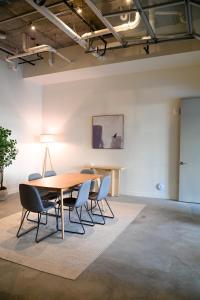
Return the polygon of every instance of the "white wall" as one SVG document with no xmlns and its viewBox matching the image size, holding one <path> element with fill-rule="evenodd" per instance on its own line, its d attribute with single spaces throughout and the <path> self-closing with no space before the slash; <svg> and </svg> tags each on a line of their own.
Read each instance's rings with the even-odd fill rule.
<svg viewBox="0 0 200 300">
<path fill-rule="evenodd" d="M 20 71 L 16 72 L 9 70 L 4 62 L 0 62 L 0 126 L 2 126 L 12 130 L 12 137 L 17 139 L 17 147 L 19 151 L 16 161 L 5 170 L 5 180 L 4 185 L 7 186 L 10 193 L 17 191 L 18 187 L 18 184 L 26 179 L 28 174 L 32 172 L 41 170 L 41 145 L 35 141 L 41 132 L 42 92 L 42 88 L 35 84 L 26 82 L 22 78 Z"/>
<path fill-rule="evenodd" d="M 46 133 L 64 134 L 65 142 L 57 144 L 51 147 L 55 169 L 59 172 L 64 172 L 81 168 L 85 164 L 91 163 L 98 164 L 120 165 L 126 168 L 122 175 L 121 186 L 121 193 L 142 196 L 177 199 L 178 180 L 179 124 L 178 106 L 180 97 L 200 96 L 200 87 L 199 83 L 200 73 L 199 67 L 189 67 L 167 70 L 161 70 L 122 76 L 116 76 L 51 85 L 44 87 L 43 102 L 43 128 Z M 91 116 L 99 114 L 125 114 L 125 150 L 95 150 L 91 148 Z M 158 182 L 164 183 L 166 187 L 163 192 L 157 191 L 155 187 Z"/>
</svg>

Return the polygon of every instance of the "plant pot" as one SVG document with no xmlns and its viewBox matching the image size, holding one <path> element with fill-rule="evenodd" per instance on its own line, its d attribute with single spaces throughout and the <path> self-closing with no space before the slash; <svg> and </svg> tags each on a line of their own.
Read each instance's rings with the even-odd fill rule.
<svg viewBox="0 0 200 300">
<path fill-rule="evenodd" d="M 6 200 L 8 193 L 7 188 L 3 188 L 5 189 L 0 190 L 0 201 L 2 201 Z"/>
</svg>

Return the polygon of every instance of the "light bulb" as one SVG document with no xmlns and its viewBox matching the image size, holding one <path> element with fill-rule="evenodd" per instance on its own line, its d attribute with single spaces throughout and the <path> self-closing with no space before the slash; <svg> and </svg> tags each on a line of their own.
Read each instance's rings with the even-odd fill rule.
<svg viewBox="0 0 200 300">
<path fill-rule="evenodd" d="M 129 4 L 130 4 L 132 0 L 126 0 L 126 3 Z"/>
<path fill-rule="evenodd" d="M 36 28 L 35 25 L 32 24 L 31 26 L 31 30 L 34 31 L 35 31 Z"/>
<path fill-rule="evenodd" d="M 82 13 L 82 9 L 79 7 L 78 6 L 77 11 L 80 15 Z"/>
</svg>

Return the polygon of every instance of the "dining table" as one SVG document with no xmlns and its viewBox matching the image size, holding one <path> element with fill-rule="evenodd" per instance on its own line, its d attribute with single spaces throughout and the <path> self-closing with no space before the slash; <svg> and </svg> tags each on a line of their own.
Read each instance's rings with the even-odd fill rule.
<svg viewBox="0 0 200 300">
<path fill-rule="evenodd" d="M 63 202 L 64 196 L 64 192 L 68 190 L 89 180 L 96 180 L 98 179 L 102 176 L 98 174 L 91 174 L 71 173 L 67 173 L 63 174 L 49 177 L 45 177 L 40 179 L 30 181 L 26 181 L 25 184 L 36 187 L 37 188 L 43 188 L 49 190 L 58 192 L 60 194 L 61 212 L 61 236 L 63 240 L 64 238 L 65 233 L 64 216 L 64 207 Z"/>
</svg>

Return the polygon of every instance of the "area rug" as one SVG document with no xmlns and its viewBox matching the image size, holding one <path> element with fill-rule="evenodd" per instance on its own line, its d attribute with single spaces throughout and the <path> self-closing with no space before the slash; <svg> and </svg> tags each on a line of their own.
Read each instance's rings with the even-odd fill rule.
<svg viewBox="0 0 200 300">
<path fill-rule="evenodd" d="M 93 262 L 99 257 L 102 253 L 125 229 L 138 215 L 144 207 L 144 205 L 110 201 L 110 203 L 115 214 L 115 219 L 106 219 L 106 225 L 96 225 L 93 227 L 86 227 L 86 235 L 78 235 L 67 233 L 65 233 L 65 240 L 60 239 L 61 233 L 59 232 L 38 244 L 34 242 L 35 234 L 35 230 L 25 235 L 20 238 L 16 238 L 16 234 L 21 218 L 21 213 L 17 213 L 7 217 L 0 219 L 0 258 L 51 274 L 74 280 Z M 41 235 L 45 234 L 55 226 L 55 217 L 49 217 L 48 226 L 41 226 Z M 65 228 L 76 229 L 77 230 L 79 225 L 75 224 L 69 224 L 66 220 Z M 25 229 L 33 225 L 33 222 L 26 222 Z M 67 212 L 65 212 L 67 221 Z"/>
</svg>

